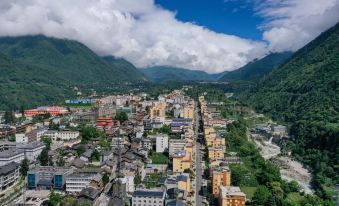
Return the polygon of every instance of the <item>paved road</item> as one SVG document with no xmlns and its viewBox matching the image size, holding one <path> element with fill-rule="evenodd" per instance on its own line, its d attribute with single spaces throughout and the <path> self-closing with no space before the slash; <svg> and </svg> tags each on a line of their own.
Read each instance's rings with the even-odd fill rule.
<svg viewBox="0 0 339 206">
<path fill-rule="evenodd" d="M 198 111 L 198 107 L 196 107 L 196 122 L 195 129 L 196 149 L 195 153 L 196 161 L 196 191 L 196 202 L 195 200 L 196 206 L 203 206 L 201 193 L 202 187 L 202 173 L 201 160 L 200 143 L 196 140 L 198 140 L 198 132 L 200 120 L 200 117 Z"/>
</svg>

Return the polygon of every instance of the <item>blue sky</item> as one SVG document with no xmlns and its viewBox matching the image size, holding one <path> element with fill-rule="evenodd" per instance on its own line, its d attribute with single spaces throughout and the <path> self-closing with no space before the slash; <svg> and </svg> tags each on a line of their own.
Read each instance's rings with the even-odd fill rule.
<svg viewBox="0 0 339 206">
<path fill-rule="evenodd" d="M 253 4 L 249 3 L 248 0 L 227 0 L 229 1 L 221 0 L 155 0 L 155 3 L 160 6 L 171 11 L 176 12 L 176 19 L 186 22 L 193 22 L 201 26 L 207 27 L 209 29 L 219 33 L 232 34 L 243 38 L 255 40 L 262 40 L 262 31 L 258 27 L 263 21 L 263 19 L 253 11 Z"/>
</svg>

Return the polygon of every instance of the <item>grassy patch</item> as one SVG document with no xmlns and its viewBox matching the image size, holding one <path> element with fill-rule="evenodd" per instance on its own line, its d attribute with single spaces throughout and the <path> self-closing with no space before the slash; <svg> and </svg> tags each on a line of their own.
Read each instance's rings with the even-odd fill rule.
<svg viewBox="0 0 339 206">
<path fill-rule="evenodd" d="M 151 174 L 145 177 L 147 178 L 144 179 L 144 183 L 146 187 L 146 188 L 150 189 L 148 188 L 153 188 L 159 186 L 160 180 L 162 176 L 162 174 L 160 173 L 154 173 L 156 174 Z"/>
<path fill-rule="evenodd" d="M 291 194 L 290 192 L 287 196 L 287 198 L 294 202 L 299 202 L 303 200 L 303 197 L 297 192 L 292 192 Z"/>
<path fill-rule="evenodd" d="M 155 164 L 167 164 L 169 163 L 169 159 L 167 154 L 166 156 L 164 153 L 153 153 L 151 159 L 152 159 L 152 163 Z"/>
<path fill-rule="evenodd" d="M 248 199 L 252 199 L 253 196 L 255 192 L 257 187 L 241 187 L 241 191 L 245 193 L 246 194 L 246 198 Z"/>
</svg>

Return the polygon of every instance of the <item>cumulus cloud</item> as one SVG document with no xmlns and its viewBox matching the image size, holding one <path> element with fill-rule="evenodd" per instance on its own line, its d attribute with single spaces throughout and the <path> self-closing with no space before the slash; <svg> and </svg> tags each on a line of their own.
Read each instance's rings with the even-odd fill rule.
<svg viewBox="0 0 339 206">
<path fill-rule="evenodd" d="M 263 56 L 266 52 L 266 45 L 262 42 L 256 42 L 234 36 L 214 32 L 198 25 L 179 21 L 175 18 L 175 14 L 154 4 L 153 0 L 35 0 L 0 0 L 0 36 L 14 36 L 32 34 L 42 34 L 55 37 L 72 39 L 80 41 L 101 55 L 112 55 L 125 58 L 139 67 L 145 67 L 155 65 L 167 65 L 204 70 L 211 73 L 220 72 L 226 70 L 233 70 L 255 58 Z"/>
<path fill-rule="evenodd" d="M 266 22 L 260 27 L 264 30 L 263 39 L 268 42 L 268 49 L 271 51 L 278 52 L 290 50 L 294 51 L 300 48 L 312 40 L 322 32 L 333 26 L 333 25 L 339 21 L 339 0 L 264 0 L 257 3 L 258 14 L 265 18 Z"/>
</svg>

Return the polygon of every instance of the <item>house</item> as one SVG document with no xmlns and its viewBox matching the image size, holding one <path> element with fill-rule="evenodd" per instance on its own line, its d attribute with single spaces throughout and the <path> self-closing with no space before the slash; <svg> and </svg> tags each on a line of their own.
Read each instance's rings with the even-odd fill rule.
<svg viewBox="0 0 339 206">
<path fill-rule="evenodd" d="M 86 162 L 89 162 L 90 161 L 93 150 L 91 149 L 89 149 L 85 151 L 80 157 L 80 159 Z"/>
<path fill-rule="evenodd" d="M 86 187 L 85 189 L 81 190 L 80 194 L 78 196 L 77 201 L 77 205 L 94 205 L 94 203 L 96 200 L 100 195 L 100 190 L 96 189 L 92 187 Z"/>
<path fill-rule="evenodd" d="M 20 174 L 19 170 L 20 168 L 20 164 L 15 162 L 10 162 L 12 163 L 9 163 L 0 167 L 0 191 L 4 191 L 7 188 L 15 183 L 19 180 Z"/>
</svg>

